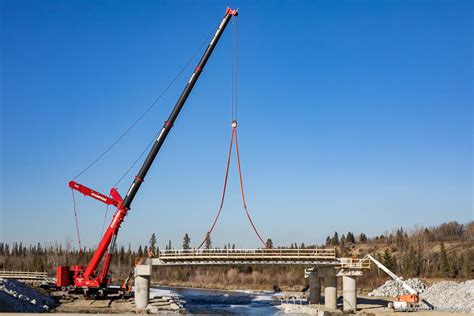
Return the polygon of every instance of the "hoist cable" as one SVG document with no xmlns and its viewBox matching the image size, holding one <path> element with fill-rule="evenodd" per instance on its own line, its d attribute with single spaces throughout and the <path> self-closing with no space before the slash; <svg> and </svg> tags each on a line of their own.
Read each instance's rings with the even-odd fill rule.
<svg viewBox="0 0 474 316">
<path fill-rule="evenodd" d="M 232 32 L 232 94 L 231 98 L 232 110 L 232 121 L 237 120 L 237 93 L 238 71 L 238 18 L 232 19 L 232 27 L 233 25 Z"/>
<path fill-rule="evenodd" d="M 116 145 L 133 129 L 158 102 L 163 97 L 189 66 L 196 56 L 202 49 L 206 44 L 209 40 L 212 35 L 212 32 L 201 45 L 193 54 L 192 56 L 168 85 L 162 92 L 151 104 L 123 133 L 96 158 L 85 168 L 72 179 L 75 180 L 91 168 L 95 164 L 100 160 Z"/>
<path fill-rule="evenodd" d="M 237 101 L 238 92 L 237 94 L 238 86 L 238 19 L 235 19 L 235 107 L 234 120 L 237 120 L 237 112 L 238 108 L 237 103 L 238 99 Z"/>
<path fill-rule="evenodd" d="M 231 90 L 231 112 L 232 120 L 235 120 L 235 101 L 234 103 L 235 97 L 235 19 L 233 19 L 232 22 L 232 72 L 231 77 L 232 75 Z"/>
</svg>

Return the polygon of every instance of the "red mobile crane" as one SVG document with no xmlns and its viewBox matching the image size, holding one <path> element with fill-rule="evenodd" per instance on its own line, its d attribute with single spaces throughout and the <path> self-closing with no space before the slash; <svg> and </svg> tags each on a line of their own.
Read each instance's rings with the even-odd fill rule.
<svg viewBox="0 0 474 316">
<path fill-rule="evenodd" d="M 57 266 L 56 286 L 63 288 L 72 288 L 76 290 L 83 290 L 85 294 L 97 295 L 102 295 L 106 293 L 107 287 L 110 283 L 109 269 L 113 250 L 115 246 L 117 235 L 120 227 L 131 206 L 131 204 L 153 162 L 156 157 L 188 97 L 212 53 L 231 18 L 238 15 L 237 10 L 227 8 L 225 14 L 214 35 L 174 107 L 169 117 L 165 122 L 160 133 L 149 152 L 138 174 L 134 179 L 127 193 L 123 199 L 115 187 L 110 190 L 110 197 L 89 188 L 74 181 L 69 182 L 69 187 L 106 204 L 115 206 L 117 209 L 110 224 L 104 234 L 87 267 L 80 265 L 70 266 Z M 104 259 L 101 272 L 97 274 L 97 269 L 102 259 Z"/>
</svg>

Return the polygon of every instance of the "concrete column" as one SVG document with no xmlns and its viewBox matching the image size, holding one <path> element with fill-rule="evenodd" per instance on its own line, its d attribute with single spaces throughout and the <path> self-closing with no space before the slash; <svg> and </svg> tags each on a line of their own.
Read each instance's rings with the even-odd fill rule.
<svg viewBox="0 0 474 316">
<path fill-rule="evenodd" d="M 337 309 L 337 278 L 335 273 L 335 269 L 332 267 L 328 268 L 322 268 L 318 269 L 318 275 L 324 278 L 324 283 L 325 291 L 324 289 L 325 303 L 325 307 L 329 309 Z"/>
<path fill-rule="evenodd" d="M 347 275 L 343 275 L 343 311 L 348 312 L 356 312 L 357 310 L 357 295 L 356 291 L 357 287 L 356 280 L 357 276 Z"/>
<path fill-rule="evenodd" d="M 145 309 L 149 303 L 150 283 L 151 269 L 151 265 L 137 265 L 134 272 L 135 278 L 135 303 L 137 309 Z"/>
<path fill-rule="evenodd" d="M 337 308 L 337 280 L 336 276 L 326 276 L 325 278 L 324 276 L 325 294 L 325 306 L 326 308 L 335 309 Z"/>
<path fill-rule="evenodd" d="M 320 304 L 321 296 L 320 279 L 317 273 L 317 271 L 314 271 L 310 273 L 309 278 L 309 299 L 310 303 L 315 304 Z"/>
</svg>

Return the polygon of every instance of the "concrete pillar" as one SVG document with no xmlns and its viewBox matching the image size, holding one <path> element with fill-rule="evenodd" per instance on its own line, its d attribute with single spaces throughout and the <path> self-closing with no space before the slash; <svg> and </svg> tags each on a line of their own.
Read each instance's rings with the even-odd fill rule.
<svg viewBox="0 0 474 316">
<path fill-rule="evenodd" d="M 337 308 L 337 280 L 336 276 L 326 276 L 325 278 L 324 276 L 325 292 L 325 306 L 326 308 L 335 309 Z"/>
<path fill-rule="evenodd" d="M 325 307 L 329 309 L 337 309 L 337 279 L 334 268 L 330 267 L 331 268 L 322 268 L 318 269 L 318 275 L 324 278 L 324 284 L 325 288 L 324 292 L 325 300 Z"/>
<path fill-rule="evenodd" d="M 348 312 L 356 312 L 357 310 L 357 293 L 356 291 L 357 287 L 356 280 L 357 276 L 347 275 L 343 275 L 343 311 Z"/>
<path fill-rule="evenodd" d="M 151 265 L 137 265 L 134 272 L 135 278 L 135 294 L 134 292 L 136 308 L 139 309 L 145 309 L 149 303 L 150 283 L 151 269 Z"/>
<path fill-rule="evenodd" d="M 320 279 L 317 273 L 317 271 L 314 271 L 310 273 L 309 278 L 309 302 L 313 304 L 320 304 L 321 296 Z"/>
</svg>

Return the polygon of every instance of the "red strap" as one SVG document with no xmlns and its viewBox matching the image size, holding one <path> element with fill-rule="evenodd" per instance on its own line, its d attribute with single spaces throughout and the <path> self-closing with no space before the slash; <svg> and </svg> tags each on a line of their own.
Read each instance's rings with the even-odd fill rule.
<svg viewBox="0 0 474 316">
<path fill-rule="evenodd" d="M 206 241 L 210 236 L 217 222 L 223 207 L 227 185 L 231 156 L 233 144 L 234 134 L 234 129 L 232 129 L 232 131 L 229 149 L 228 154 L 226 169 L 224 181 L 223 191 L 222 192 L 220 204 L 218 212 L 211 227 L 206 234 L 205 238 L 199 246 L 198 249 L 199 249 L 203 246 Z"/>
<path fill-rule="evenodd" d="M 243 204 L 244 209 L 246 213 L 248 219 L 254 231 L 265 248 L 266 248 L 266 244 L 257 230 L 252 220 L 248 211 L 245 198 L 243 182 L 241 168 L 239 151 L 237 135 L 237 132 L 234 128 L 235 132 L 235 136 L 236 152 L 238 168 L 240 184 L 241 189 L 241 193 Z"/>
<path fill-rule="evenodd" d="M 266 249 L 266 244 L 262 238 L 252 220 L 247 208 L 244 191 L 243 181 L 240 162 L 240 158 L 238 144 L 236 126 L 233 126 L 232 131 L 229 150 L 228 155 L 223 189 L 221 197 L 221 200 L 218 212 L 211 227 L 207 233 L 204 239 L 197 249 L 199 249 L 203 246 L 206 241 L 210 236 L 217 222 L 222 210 L 225 198 L 228 177 L 232 151 L 233 143 L 234 137 L 235 139 L 236 153 L 237 159 L 239 176 L 241 192 L 244 210 L 251 225 L 258 238 Z"/>
</svg>

